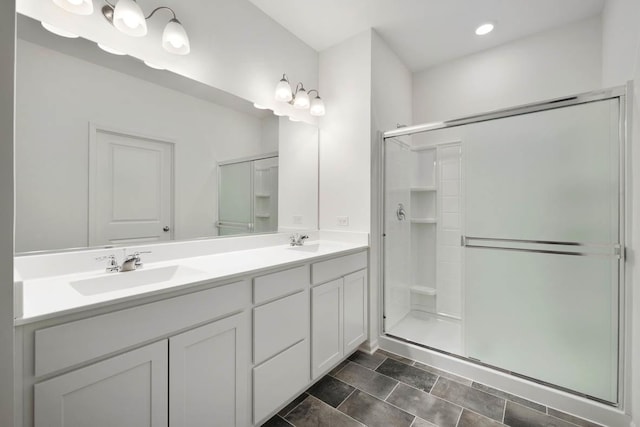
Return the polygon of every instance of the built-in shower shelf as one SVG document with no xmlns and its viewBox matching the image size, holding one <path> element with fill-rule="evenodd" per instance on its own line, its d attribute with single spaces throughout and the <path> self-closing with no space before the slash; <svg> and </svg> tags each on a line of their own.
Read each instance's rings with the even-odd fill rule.
<svg viewBox="0 0 640 427">
<path fill-rule="evenodd" d="M 435 296 L 436 294 L 436 289 L 432 287 L 427 286 L 415 285 L 417 286 L 412 286 L 410 289 L 412 293 L 429 296 Z"/>
<path fill-rule="evenodd" d="M 411 192 L 436 192 L 437 190 L 438 189 L 434 186 L 416 186 L 410 188 Z"/>
<path fill-rule="evenodd" d="M 410 219 L 411 223 L 420 224 L 435 224 L 437 223 L 437 219 L 435 218 L 426 217 L 424 218 L 412 218 Z"/>
</svg>

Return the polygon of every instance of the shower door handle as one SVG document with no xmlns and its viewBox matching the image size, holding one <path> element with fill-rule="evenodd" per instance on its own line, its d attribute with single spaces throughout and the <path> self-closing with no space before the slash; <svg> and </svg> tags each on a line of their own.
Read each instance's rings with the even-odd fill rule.
<svg viewBox="0 0 640 427">
<path fill-rule="evenodd" d="M 396 214 L 398 221 L 404 221 L 406 218 L 406 212 L 402 203 L 399 203 L 396 212 Z"/>
</svg>

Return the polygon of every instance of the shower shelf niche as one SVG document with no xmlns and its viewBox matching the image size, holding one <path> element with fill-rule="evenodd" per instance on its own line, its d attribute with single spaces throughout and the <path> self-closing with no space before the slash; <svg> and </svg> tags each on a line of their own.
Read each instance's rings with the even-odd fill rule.
<svg viewBox="0 0 640 427">
<path fill-rule="evenodd" d="M 435 224 L 437 223 L 437 219 L 435 218 L 429 217 L 426 217 L 422 218 L 412 218 L 410 219 L 411 223 L 416 224 Z"/>
<path fill-rule="evenodd" d="M 428 296 L 435 296 L 437 292 L 435 288 L 429 286 L 419 285 L 415 285 L 410 288 L 410 292 L 417 294 Z"/>
<path fill-rule="evenodd" d="M 416 186 L 410 188 L 411 192 L 436 192 L 437 190 L 438 189 L 434 186 Z"/>
</svg>

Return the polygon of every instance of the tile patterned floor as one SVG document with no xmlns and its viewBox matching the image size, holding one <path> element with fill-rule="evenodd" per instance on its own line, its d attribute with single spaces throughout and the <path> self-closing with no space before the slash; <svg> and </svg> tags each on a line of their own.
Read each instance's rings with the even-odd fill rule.
<svg viewBox="0 0 640 427">
<path fill-rule="evenodd" d="M 371 355 L 357 351 L 263 425 L 263 427 L 446 427 L 493 427 L 498 426 L 525 427 L 601 427 L 596 424 L 519 397 L 381 350 Z"/>
</svg>

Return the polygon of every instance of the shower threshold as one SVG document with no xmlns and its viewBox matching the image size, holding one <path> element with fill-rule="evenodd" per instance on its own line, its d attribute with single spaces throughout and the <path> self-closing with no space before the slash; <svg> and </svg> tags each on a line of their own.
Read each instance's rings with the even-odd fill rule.
<svg viewBox="0 0 640 427">
<path fill-rule="evenodd" d="M 414 310 L 409 313 L 392 328 L 385 333 L 390 335 L 449 353 L 456 354 L 462 354 L 462 332 L 461 321 L 442 317 L 435 314 Z"/>
</svg>

